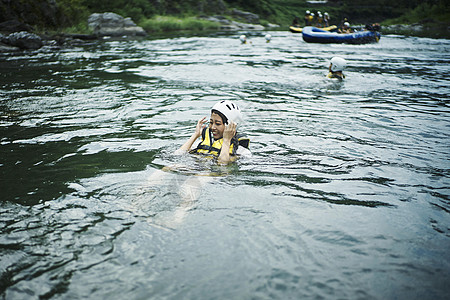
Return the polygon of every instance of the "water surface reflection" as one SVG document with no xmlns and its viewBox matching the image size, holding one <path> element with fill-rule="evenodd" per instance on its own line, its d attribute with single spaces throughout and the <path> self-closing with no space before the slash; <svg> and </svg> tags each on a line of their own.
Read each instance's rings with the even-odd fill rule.
<svg viewBox="0 0 450 300">
<path fill-rule="evenodd" d="M 384 36 L 377 45 L 317 45 L 304 43 L 299 36 L 286 32 L 272 32 L 272 43 L 265 43 L 264 33 L 250 33 L 252 45 L 240 45 L 238 33 L 133 41 L 107 41 L 82 48 L 0 56 L 0 141 L 1 207 L 1 294 L 5 299 L 66 298 L 247 299 L 254 298 L 445 299 L 448 294 L 450 231 L 448 218 L 450 175 L 448 80 L 450 43 L 446 40 Z M 211 105 L 222 99 L 235 100 L 244 111 L 245 122 L 241 130 L 251 137 L 253 157 L 225 167 L 197 157 L 171 155 L 191 134 L 197 119 L 208 115 Z M 324 79 L 329 58 L 339 52 L 349 63 L 344 83 Z"/>
</svg>

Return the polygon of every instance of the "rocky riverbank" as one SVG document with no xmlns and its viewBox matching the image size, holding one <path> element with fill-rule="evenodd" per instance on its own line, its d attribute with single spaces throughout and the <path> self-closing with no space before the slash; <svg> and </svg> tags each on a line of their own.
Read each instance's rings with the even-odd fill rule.
<svg viewBox="0 0 450 300">
<path fill-rule="evenodd" d="M 444 24 L 440 25 L 428 26 L 420 24 L 397 24 L 395 25 L 384 25 L 382 28 L 382 34 L 394 34 L 410 36 L 414 36 L 436 38 L 443 38 L 450 39 L 450 27 Z"/>
<path fill-rule="evenodd" d="M 88 44 L 105 37 L 128 38 L 144 37 L 148 35 L 146 31 L 141 27 L 136 25 L 131 18 L 125 18 L 117 14 L 109 12 L 110 13 L 95 13 L 90 15 L 87 21 L 91 34 L 73 34 L 63 33 L 49 34 L 43 33 L 39 34 L 33 33 L 33 27 L 27 24 L 12 20 L 0 23 L 0 52 L 11 52 L 25 50 L 36 50 L 44 47 L 54 49 Z M 275 24 L 267 24 L 264 26 L 260 24 L 260 20 L 258 15 L 252 13 L 233 9 L 231 14 L 235 19 L 242 20 L 242 22 L 231 20 L 227 17 L 222 15 L 208 16 L 200 16 L 199 19 L 217 23 L 218 25 L 218 30 L 229 31 L 242 31 L 276 29 L 281 27 Z M 450 38 L 450 28 L 445 26 L 431 28 L 420 24 L 401 24 L 393 25 L 383 26 L 381 32 L 384 34 L 394 34 L 414 36 L 423 36 L 441 38 Z"/>
<path fill-rule="evenodd" d="M 218 16 L 211 16 L 201 17 L 202 19 L 213 22 L 219 23 L 219 25 L 218 29 L 221 30 L 237 31 L 242 30 L 256 30 L 275 29 L 280 27 L 279 25 L 275 24 L 268 23 L 266 26 L 264 26 L 260 24 L 244 23 L 230 20 L 226 18 L 227 17 L 220 15 L 216 15 Z"/>
<path fill-rule="evenodd" d="M 65 33 L 49 34 L 39 34 L 33 33 L 33 29 L 30 25 L 16 21 L 9 21 L 0 23 L 0 52 L 7 52 L 25 50 L 35 50 L 44 47 L 60 48 L 63 47 L 71 47 L 92 42 L 106 37 L 127 38 L 144 37 L 148 35 L 146 31 L 135 23 L 131 18 L 125 18 L 117 14 L 110 12 L 105 13 L 95 13 L 90 15 L 87 21 L 90 30 L 93 34 L 69 34 Z M 234 9 L 231 14 L 244 22 L 233 21 L 222 15 L 212 16 L 201 16 L 200 19 L 218 23 L 217 29 L 227 31 L 250 30 L 258 30 L 273 29 L 280 26 L 273 24 L 261 25 L 258 15 Z"/>
<path fill-rule="evenodd" d="M 0 24 L 0 31 L 5 33 L 0 33 L 0 52 L 7 52 L 23 50 L 35 50 L 45 46 L 54 48 L 69 47 L 88 43 L 106 36 L 119 37 L 127 37 L 146 36 L 146 32 L 142 28 L 138 26 L 129 18 L 124 18 L 117 14 L 113 13 L 105 13 L 101 14 L 92 14 L 88 19 L 88 25 L 93 34 L 65 34 L 61 33 L 53 34 L 40 34 L 32 33 L 32 26 L 18 22 L 10 22 Z"/>
<path fill-rule="evenodd" d="M 222 30 L 257 30 L 274 29 L 280 27 L 279 25 L 269 23 L 264 26 L 260 24 L 260 19 L 259 15 L 249 12 L 243 11 L 236 9 L 231 9 L 231 16 L 236 19 L 243 21 L 241 22 L 233 21 L 222 15 L 210 16 L 205 16 L 201 17 L 202 19 L 218 23 L 220 24 L 219 29 Z"/>
</svg>

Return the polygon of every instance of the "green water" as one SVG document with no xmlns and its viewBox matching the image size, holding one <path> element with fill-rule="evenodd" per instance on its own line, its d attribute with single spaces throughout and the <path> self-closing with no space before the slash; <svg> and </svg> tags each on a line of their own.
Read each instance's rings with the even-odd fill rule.
<svg viewBox="0 0 450 300">
<path fill-rule="evenodd" d="M 0 55 L 0 228 L 0 294 L 6 299 L 448 299 L 450 232 L 450 177 L 449 40 L 384 35 L 376 45 L 328 45 L 306 44 L 299 35 L 272 31 L 272 42 L 266 44 L 263 33 L 250 34 L 251 44 L 240 45 L 240 33 L 125 41 L 106 40 L 79 48 L 7 54 Z M 235 100 L 243 111 L 245 121 L 239 130 L 250 136 L 252 156 L 225 167 L 195 156 L 177 156 L 172 153 L 192 134 L 197 120 L 206 115 L 218 100 Z M 344 82 L 325 79 L 329 60 L 335 54 L 349 61 Z"/>
</svg>

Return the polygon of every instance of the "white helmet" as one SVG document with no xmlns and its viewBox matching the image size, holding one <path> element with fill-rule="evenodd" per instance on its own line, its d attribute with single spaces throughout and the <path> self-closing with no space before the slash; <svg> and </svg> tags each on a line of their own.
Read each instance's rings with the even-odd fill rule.
<svg viewBox="0 0 450 300">
<path fill-rule="evenodd" d="M 305 14 L 310 14 L 310 11 L 308 9 Z"/>
<path fill-rule="evenodd" d="M 265 38 L 268 43 L 271 39 L 271 35 L 270 34 L 266 34 L 265 37 Z"/>
<path fill-rule="evenodd" d="M 325 16 L 329 16 L 329 15 L 326 11 L 324 14 Z"/>
<path fill-rule="evenodd" d="M 243 122 L 242 116 L 240 108 L 236 104 L 231 101 L 227 100 L 223 100 L 215 104 L 212 108 L 212 110 L 216 110 L 223 114 L 227 119 L 232 121 L 238 125 L 239 124 Z M 228 124 L 228 122 L 225 123 Z"/>
<path fill-rule="evenodd" d="M 344 24 L 342 25 L 346 26 L 350 26 L 349 22 L 344 22 Z"/>
<path fill-rule="evenodd" d="M 342 71 L 345 69 L 346 65 L 346 60 L 340 57 L 334 57 L 330 60 L 331 66 L 331 71 L 334 72 L 338 71 Z"/>
<path fill-rule="evenodd" d="M 240 38 L 239 38 L 242 43 L 246 42 L 246 36 L 245 35 L 241 35 Z"/>
</svg>

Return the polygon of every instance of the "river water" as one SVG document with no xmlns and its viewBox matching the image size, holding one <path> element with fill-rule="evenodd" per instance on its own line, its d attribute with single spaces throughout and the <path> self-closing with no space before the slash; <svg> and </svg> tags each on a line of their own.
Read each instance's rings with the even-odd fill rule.
<svg viewBox="0 0 450 300">
<path fill-rule="evenodd" d="M 0 291 L 2 299 L 448 299 L 450 292 L 450 116 L 449 98 L 450 40 L 384 35 L 377 45 L 322 45 L 305 43 L 298 34 L 271 31 L 272 41 L 266 44 L 263 32 L 249 34 L 251 44 L 240 44 L 239 33 L 129 40 L 107 40 L 70 49 L 0 54 L 0 197 Z M 237 102 L 243 111 L 245 122 L 238 130 L 250 136 L 252 156 L 227 166 L 217 166 L 214 161 L 190 155 L 177 156 L 172 153 L 192 134 L 197 120 L 208 115 L 211 107 L 223 98 Z M 325 79 L 329 59 L 336 54 L 349 61 L 343 82 Z"/>
</svg>

